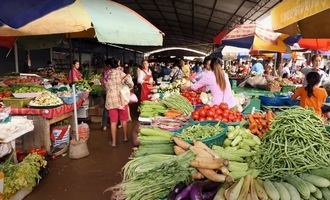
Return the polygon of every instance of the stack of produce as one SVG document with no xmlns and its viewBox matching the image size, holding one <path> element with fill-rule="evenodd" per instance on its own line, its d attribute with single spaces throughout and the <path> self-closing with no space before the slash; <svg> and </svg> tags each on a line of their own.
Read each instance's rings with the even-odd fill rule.
<svg viewBox="0 0 330 200">
<path fill-rule="evenodd" d="M 43 80 L 39 77 L 29 76 L 25 77 L 27 76 L 19 76 L 15 77 L 10 77 L 2 82 L 7 85 L 23 85 L 27 84 L 29 85 L 33 84 L 37 85 L 41 84 Z"/>
<path fill-rule="evenodd" d="M 169 108 L 164 114 L 164 116 L 169 118 L 173 117 L 171 118 L 179 117 L 183 115 L 183 112 L 180 111 L 175 109 Z"/>
<path fill-rule="evenodd" d="M 168 108 L 172 108 L 173 109 L 182 111 L 185 115 L 191 115 L 189 114 L 193 111 L 193 107 L 191 103 L 184 97 L 179 94 L 174 94 L 166 98 L 162 101 Z"/>
<path fill-rule="evenodd" d="M 222 103 L 218 106 L 216 105 L 212 106 L 206 105 L 197 110 L 193 112 L 192 111 L 192 116 L 193 120 L 198 121 L 212 120 L 221 121 L 226 123 L 231 122 L 239 122 L 244 120 L 244 118 L 243 114 L 232 109 L 229 109 L 227 104 L 226 103 Z"/>
<path fill-rule="evenodd" d="M 3 199 L 6 200 L 10 199 L 14 195 L 20 190 L 24 188 L 31 189 L 36 186 L 38 182 L 41 178 L 39 175 L 39 171 L 46 166 L 47 162 L 39 155 L 34 153 L 29 155 L 25 157 L 23 161 L 17 164 L 12 164 L 9 158 L 5 163 L 0 165 L 0 170 L 5 173 L 4 182 L 4 195 Z"/>
<path fill-rule="evenodd" d="M 285 199 L 291 200 L 310 199 L 314 200 L 319 199 L 323 199 L 327 200 L 330 199 L 330 192 L 329 188 L 330 184 L 330 168 L 324 168 L 318 169 L 313 170 L 309 173 L 305 173 L 297 175 L 287 175 L 283 177 L 284 181 L 271 181 L 267 179 L 263 182 L 263 186 L 266 193 L 270 199 L 280 200 Z"/>
<path fill-rule="evenodd" d="M 174 145 L 172 140 L 171 139 L 172 135 L 170 132 L 166 131 L 156 128 L 141 128 L 139 134 L 138 139 L 140 144 L 138 148 L 134 148 L 134 154 L 133 152 L 134 157 L 145 156 L 145 155 L 156 154 L 168 154 L 172 155 L 174 154 L 173 147 Z"/>
<path fill-rule="evenodd" d="M 268 197 L 261 184 L 259 180 L 258 179 L 254 179 L 254 177 L 249 175 L 244 177 L 243 177 L 238 181 L 232 184 L 224 184 L 215 195 L 214 200 L 264 200 L 268 199 Z M 286 200 L 290 200 L 290 198 L 288 199 L 284 199 Z"/>
<path fill-rule="evenodd" d="M 186 125 L 189 119 L 187 117 L 181 116 L 179 117 L 157 117 L 153 119 L 152 124 L 153 127 L 157 127 L 164 130 L 172 131 L 176 131 L 180 129 L 185 125 Z"/>
<path fill-rule="evenodd" d="M 197 105 L 202 104 L 202 102 L 199 96 L 199 94 L 193 91 L 185 91 L 187 92 L 182 92 L 181 95 L 189 100 L 189 102 L 193 105 Z"/>
<path fill-rule="evenodd" d="M 229 172 L 227 168 L 228 161 L 218 157 L 214 152 L 201 142 L 195 142 L 193 146 L 186 142 L 176 137 L 172 137 L 176 145 L 176 147 L 182 150 L 175 155 L 155 154 L 137 157 L 135 157 L 126 164 L 123 169 L 123 182 L 108 190 L 112 190 L 112 199 L 120 200 L 157 199 L 161 199 L 166 198 L 175 187 L 179 184 L 187 184 L 192 182 L 193 178 L 198 179 L 206 178 L 212 181 L 217 182 L 231 181 L 232 180 L 228 175 Z"/>
<path fill-rule="evenodd" d="M 91 91 L 92 89 L 88 81 L 88 80 L 83 79 L 83 80 L 76 82 L 75 82 L 77 90 L 82 91 Z"/>
<path fill-rule="evenodd" d="M 191 199 L 196 200 L 200 199 L 205 200 L 213 200 L 214 197 L 218 190 L 219 184 L 219 183 L 214 182 L 207 180 L 203 180 L 205 181 L 195 181 L 188 185 L 181 183 L 176 186 L 168 196 L 167 198 L 168 200 L 187 199 Z"/>
<path fill-rule="evenodd" d="M 175 143 L 174 150 L 175 154 L 178 155 L 184 154 L 188 151 L 193 151 L 196 156 L 192 161 L 190 165 L 196 168 L 198 171 L 192 174 L 193 179 L 197 180 L 206 178 L 209 180 L 216 182 L 223 182 L 228 181 L 230 182 L 234 180 L 229 175 L 229 171 L 227 167 L 228 165 L 228 160 L 223 159 L 223 158 L 218 156 L 215 152 L 206 145 L 200 141 L 194 141 L 193 146 L 181 139 L 176 137 L 172 137 Z"/>
<path fill-rule="evenodd" d="M 261 143 L 260 139 L 256 136 L 251 133 L 250 130 L 237 126 L 236 127 L 230 126 L 228 129 L 227 137 L 224 142 L 224 147 L 216 146 L 214 144 L 213 149 L 216 154 L 225 159 L 229 160 L 229 169 L 231 177 L 237 179 L 245 176 L 250 174 L 252 175 L 256 175 L 259 173 L 254 168 L 254 160 L 257 159 L 256 155 L 258 150 Z"/>
<path fill-rule="evenodd" d="M 258 160 L 257 167 L 260 171 L 261 178 L 274 180 L 283 178 L 288 174 L 295 174 L 306 173 L 308 170 L 330 166 L 330 139 L 321 119 L 311 110 L 298 107 L 299 108 L 290 109 L 280 112 L 272 122 L 270 130 L 263 138 L 260 148 L 260 157 Z"/>
<path fill-rule="evenodd" d="M 32 93 L 41 92 L 45 91 L 45 88 L 43 86 L 37 85 L 15 85 L 17 86 L 12 86 L 11 89 L 13 93 Z"/>
<path fill-rule="evenodd" d="M 164 114 L 167 110 L 167 109 L 161 102 L 147 101 L 143 101 L 140 106 L 140 115 L 141 117 L 145 117 L 149 118 L 151 117 L 160 116 Z"/>
<path fill-rule="evenodd" d="M 49 92 L 44 92 L 39 96 L 34 99 L 35 100 L 30 101 L 29 106 L 41 107 L 46 106 L 55 106 L 62 105 L 63 103 L 63 102 L 60 98 L 53 94 Z"/>
<path fill-rule="evenodd" d="M 214 136 L 223 131 L 224 129 L 220 122 L 218 122 L 218 123 L 214 125 L 212 124 L 206 124 L 204 125 L 200 124 L 196 124 L 188 127 L 182 130 L 182 132 L 176 136 L 186 141 L 201 140 L 203 140 Z"/>
<path fill-rule="evenodd" d="M 11 96 L 11 93 L 8 87 L 7 88 L 5 87 L 1 87 L 0 85 L 0 101 L 2 98 L 6 98 Z"/>
<path fill-rule="evenodd" d="M 265 114 L 261 114 L 263 113 L 256 112 L 250 115 L 248 115 L 249 124 L 249 128 L 252 133 L 262 138 L 264 134 L 265 134 L 269 131 L 271 123 L 271 121 L 274 117 L 274 113 L 271 111 L 269 111 Z"/>
</svg>

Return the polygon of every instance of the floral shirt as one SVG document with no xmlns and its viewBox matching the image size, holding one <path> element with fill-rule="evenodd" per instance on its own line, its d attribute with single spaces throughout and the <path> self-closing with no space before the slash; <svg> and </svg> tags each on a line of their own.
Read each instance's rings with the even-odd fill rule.
<svg viewBox="0 0 330 200">
<path fill-rule="evenodd" d="M 130 75 L 126 75 L 124 72 L 117 68 L 115 69 L 110 69 L 109 71 L 108 78 L 109 79 L 105 80 L 104 85 L 106 89 L 106 103 L 105 105 L 106 109 L 116 109 L 121 108 L 128 104 L 124 99 L 121 94 L 121 90 L 124 84 L 128 85 L 132 89 L 134 84 Z"/>
</svg>

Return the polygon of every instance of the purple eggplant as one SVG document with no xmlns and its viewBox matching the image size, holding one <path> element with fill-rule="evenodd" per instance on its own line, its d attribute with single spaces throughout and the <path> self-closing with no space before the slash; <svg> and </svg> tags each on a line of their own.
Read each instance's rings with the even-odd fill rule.
<svg viewBox="0 0 330 200">
<path fill-rule="evenodd" d="M 213 200 L 214 197 L 217 191 L 218 190 L 213 190 L 215 191 L 211 191 L 202 193 L 202 199 L 205 200 Z"/>
<path fill-rule="evenodd" d="M 183 183 L 178 183 L 180 184 L 177 184 L 168 196 L 167 199 L 170 200 L 175 200 L 176 196 L 185 188 L 187 187 L 187 185 Z"/>
<path fill-rule="evenodd" d="M 201 182 L 195 182 L 191 185 L 193 185 L 190 192 L 190 199 L 193 200 L 203 200 L 202 193 L 202 186 L 203 186 Z"/>
<path fill-rule="evenodd" d="M 220 185 L 219 183 L 207 180 L 205 181 L 203 181 L 202 184 L 202 191 L 204 192 L 217 190 Z"/>
<path fill-rule="evenodd" d="M 193 186 L 193 184 L 188 185 L 186 188 L 185 188 L 176 196 L 174 200 L 184 200 L 189 199 L 189 195 Z"/>
</svg>

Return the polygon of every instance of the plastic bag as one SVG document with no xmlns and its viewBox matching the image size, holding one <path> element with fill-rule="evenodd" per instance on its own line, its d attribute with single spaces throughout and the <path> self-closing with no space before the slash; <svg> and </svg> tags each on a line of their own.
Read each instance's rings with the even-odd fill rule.
<svg viewBox="0 0 330 200">
<path fill-rule="evenodd" d="M 88 124 L 84 123 L 82 123 L 78 125 L 78 129 L 79 137 L 80 140 L 87 141 L 89 138 L 89 128 Z"/>
</svg>

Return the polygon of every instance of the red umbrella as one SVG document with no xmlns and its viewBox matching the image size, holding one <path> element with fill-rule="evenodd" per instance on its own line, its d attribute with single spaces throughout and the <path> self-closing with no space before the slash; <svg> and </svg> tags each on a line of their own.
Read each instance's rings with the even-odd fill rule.
<svg viewBox="0 0 330 200">
<path fill-rule="evenodd" d="M 4 37 L 0 36 L 0 45 L 1 47 L 12 48 L 14 45 L 16 38 L 17 37 Z"/>
<path fill-rule="evenodd" d="M 219 33 L 219 34 L 214 37 L 213 42 L 215 44 L 221 44 L 222 43 L 222 39 L 228 34 L 229 30 L 225 30 L 227 29 L 224 30 Z"/>
<path fill-rule="evenodd" d="M 315 50 L 327 51 L 330 50 L 330 39 L 301 39 L 298 43 L 301 48 L 303 48 Z"/>
</svg>

